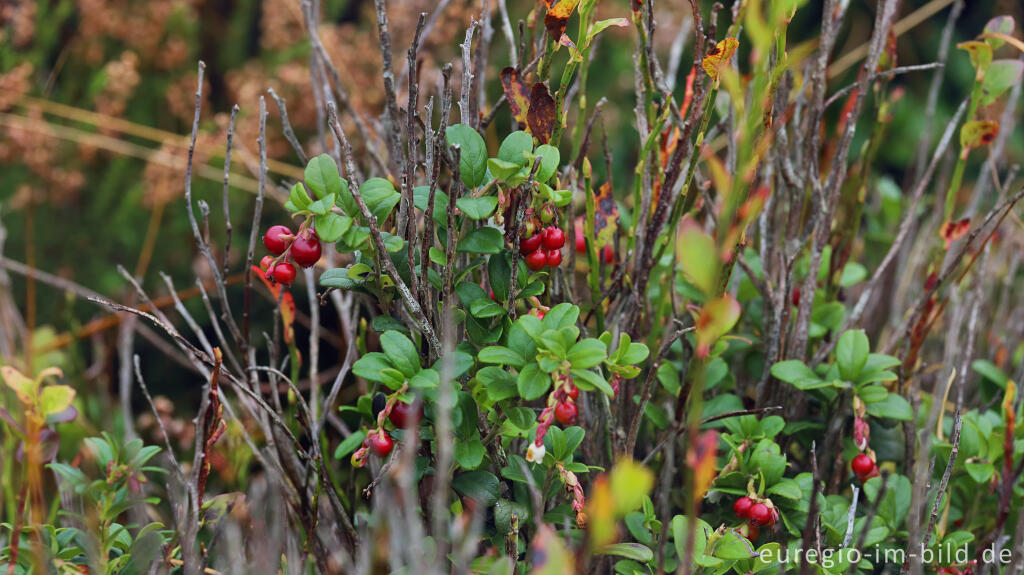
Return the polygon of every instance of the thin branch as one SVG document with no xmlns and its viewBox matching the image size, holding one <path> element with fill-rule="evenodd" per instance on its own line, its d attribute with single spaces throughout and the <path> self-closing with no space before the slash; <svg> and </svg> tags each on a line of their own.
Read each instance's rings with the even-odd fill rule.
<svg viewBox="0 0 1024 575">
<path fill-rule="evenodd" d="M 420 306 L 399 274 L 386 248 L 378 226 L 376 217 L 370 211 L 357 187 L 352 185 L 351 190 L 363 217 L 369 227 L 372 240 L 378 253 L 380 262 L 398 290 L 409 312 L 417 322 L 417 326 L 423 334 L 434 353 L 440 356 L 441 348 L 440 342 L 432 326 Z M 336 112 L 333 106 L 329 106 L 328 111 L 329 119 L 332 129 L 339 141 L 346 141 L 343 131 L 337 118 Z"/>
</svg>

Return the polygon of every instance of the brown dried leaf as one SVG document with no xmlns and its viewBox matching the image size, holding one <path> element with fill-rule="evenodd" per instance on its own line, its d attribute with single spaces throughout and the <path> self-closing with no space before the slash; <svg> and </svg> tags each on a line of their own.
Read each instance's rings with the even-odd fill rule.
<svg viewBox="0 0 1024 575">
<path fill-rule="evenodd" d="M 553 130 L 556 119 L 556 108 L 555 101 L 551 95 L 547 86 L 542 81 L 533 85 L 530 92 L 529 105 L 527 116 L 527 124 L 530 132 L 541 144 L 548 143 Z"/>
<path fill-rule="evenodd" d="M 526 128 L 527 124 L 527 117 L 530 101 L 530 93 L 525 83 L 520 77 L 518 70 L 512 67 L 506 67 L 501 72 L 500 77 L 504 93 L 508 102 L 514 118 L 517 122 L 520 129 Z"/>
<path fill-rule="evenodd" d="M 545 26 L 552 40 L 557 42 L 565 31 L 568 20 L 575 8 L 579 4 L 580 0 L 559 0 L 554 3 L 548 3 L 549 7 L 545 16 Z"/>
<path fill-rule="evenodd" d="M 207 410 L 204 412 L 202 426 L 199 430 L 203 439 L 203 452 L 204 456 L 196 478 L 198 499 L 202 501 L 207 481 L 211 468 L 210 458 L 214 445 L 222 434 L 226 426 L 223 417 L 223 407 L 219 398 L 219 379 L 222 356 L 220 348 L 214 348 L 214 368 L 211 373 L 209 384 Z"/>
</svg>

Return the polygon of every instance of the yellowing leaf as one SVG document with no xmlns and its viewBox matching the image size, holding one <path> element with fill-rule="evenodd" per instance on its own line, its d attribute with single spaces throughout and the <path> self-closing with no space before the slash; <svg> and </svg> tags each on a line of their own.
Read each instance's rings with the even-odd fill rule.
<svg viewBox="0 0 1024 575">
<path fill-rule="evenodd" d="M 504 93 L 508 102 L 513 116 L 521 129 L 527 127 L 527 116 L 530 105 L 530 96 L 528 87 L 521 78 L 518 71 L 512 67 L 506 67 L 501 71 L 500 78 Z"/>
<path fill-rule="evenodd" d="M 615 503 L 616 514 L 621 517 L 641 507 L 644 498 L 650 491 L 654 484 L 654 475 L 649 469 L 631 459 L 622 459 L 612 467 L 609 477 L 609 483 Z"/>
<path fill-rule="evenodd" d="M 595 204 L 595 211 L 594 232 L 597 239 L 596 244 L 598 249 L 612 243 L 618 225 L 619 213 L 618 207 L 614 199 L 610 182 L 604 182 L 594 194 Z"/>
<path fill-rule="evenodd" d="M 601 475 L 594 481 L 592 490 L 588 498 L 585 513 L 588 519 L 588 530 L 592 547 L 597 548 L 612 542 L 616 539 L 615 501 L 606 475 Z"/>
<path fill-rule="evenodd" d="M 712 482 L 716 473 L 718 438 L 718 432 L 711 430 L 700 435 L 696 441 L 690 444 L 687 454 L 687 465 L 693 470 L 695 481 L 692 492 L 695 503 L 701 501 Z"/>
<path fill-rule="evenodd" d="M 16 369 L 10 366 L 4 366 L 0 368 L 0 377 L 2 377 L 6 385 L 12 389 L 23 404 L 30 405 L 34 403 L 38 389 L 38 381 L 26 377 Z"/>
<path fill-rule="evenodd" d="M 71 406 L 76 393 L 74 389 L 69 386 L 63 385 L 51 385 L 43 388 L 40 394 L 39 405 L 39 411 L 44 416 L 50 416 L 61 412 Z"/>
<path fill-rule="evenodd" d="M 538 575 L 570 575 L 575 573 L 575 566 L 574 557 L 565 546 L 560 535 L 546 524 L 541 524 L 536 534 L 532 539 L 530 544 L 532 569 L 530 573 Z"/>
<path fill-rule="evenodd" d="M 961 130 L 960 135 L 961 146 L 966 150 L 981 147 L 990 144 L 998 134 L 999 130 L 999 126 L 998 122 L 989 120 L 975 121 L 965 123 Z"/>
<path fill-rule="evenodd" d="M 713 295 L 716 286 L 719 269 L 719 262 L 714 239 L 706 233 L 691 219 L 687 217 L 682 223 L 682 230 L 676 235 L 676 255 L 684 277 L 709 297 Z"/>
<path fill-rule="evenodd" d="M 993 52 L 990 45 L 982 41 L 968 41 L 957 44 L 957 48 L 967 51 L 970 56 L 971 61 L 978 74 L 983 74 L 991 62 L 993 57 Z"/>
<path fill-rule="evenodd" d="M 718 80 L 721 68 L 728 64 L 735 52 L 739 44 L 738 40 L 734 38 L 725 38 L 716 45 L 702 60 L 702 67 L 711 78 L 716 81 Z"/>
<path fill-rule="evenodd" d="M 718 340 L 722 336 L 729 332 L 739 319 L 741 311 L 741 305 L 733 297 L 727 294 L 709 302 L 701 309 L 696 323 L 697 357 L 706 358 L 710 352 L 711 348 Z"/>
<path fill-rule="evenodd" d="M 549 7 L 545 16 L 545 26 L 552 40 L 557 41 L 561 38 L 566 28 L 569 18 L 581 0 L 558 0 Z"/>
</svg>

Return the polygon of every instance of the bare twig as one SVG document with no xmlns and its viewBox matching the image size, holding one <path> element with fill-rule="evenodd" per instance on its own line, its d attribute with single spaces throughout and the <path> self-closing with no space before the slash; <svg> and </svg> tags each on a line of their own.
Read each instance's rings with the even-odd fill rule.
<svg viewBox="0 0 1024 575">
<path fill-rule="evenodd" d="M 370 234 L 378 253 L 381 264 L 397 288 L 409 312 L 413 317 L 434 353 L 440 355 L 441 351 L 440 342 L 433 328 L 416 299 L 400 276 L 385 247 L 375 216 L 371 213 L 356 185 L 352 186 L 351 191 L 359 207 L 360 211 L 370 230 Z M 345 137 L 333 106 L 329 106 L 328 111 L 331 127 L 339 141 L 343 141 Z"/>
</svg>

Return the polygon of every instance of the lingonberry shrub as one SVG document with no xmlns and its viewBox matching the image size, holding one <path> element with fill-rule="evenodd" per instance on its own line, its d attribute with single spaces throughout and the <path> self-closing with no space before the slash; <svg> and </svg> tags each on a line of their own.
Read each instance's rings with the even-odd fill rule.
<svg viewBox="0 0 1024 575">
<path fill-rule="evenodd" d="M 193 464 L 178 468 L 184 500 L 172 502 L 176 532 L 160 544 L 167 566 L 202 573 L 218 537 L 205 518 L 229 510 L 204 495 L 205 480 L 259 473 L 259 501 L 237 511 L 254 530 L 265 523 L 262 504 L 291 529 L 279 547 L 290 568 L 327 572 L 756 573 L 816 570 L 823 575 L 884 570 L 863 555 L 814 566 L 781 560 L 780 550 L 968 547 L 972 555 L 994 545 L 1018 549 L 1024 542 L 1013 513 L 1022 504 L 1020 406 L 1013 377 L 1021 371 L 1015 292 L 1020 252 L 1010 213 L 1022 196 L 1003 159 L 1014 106 L 993 107 L 1022 77 L 1012 18 L 995 19 L 955 57 L 975 71 L 970 97 L 932 147 L 934 110 L 919 121 L 929 129 L 906 177 L 893 178 L 899 159 L 881 156 L 905 91 L 891 88 L 897 77 L 941 66 L 898 68 L 897 2 L 882 0 L 870 16 L 877 24 L 865 49 L 841 58 L 847 16 L 862 7 L 831 0 L 818 10 L 798 1 L 738 1 L 730 12 L 696 2 L 693 46 L 669 51 L 658 20 L 662 4 L 558 0 L 532 4 L 518 29 L 500 9 L 465 34 L 461 67 L 433 66 L 418 52 L 435 20 L 422 20 L 403 75 L 394 63 L 389 12 L 377 1 L 383 87 L 373 105 L 359 106 L 319 36 L 314 3 L 304 3 L 314 102 L 324 101 L 314 156 L 292 137 L 305 170 L 290 175 L 284 214 L 258 212 L 248 251 L 241 321 L 230 314 L 229 284 L 196 221 L 190 222 L 223 306 L 206 332 L 177 307 L 196 341 L 147 310 L 173 340 L 175 357 L 204 375 Z M 55 408 L 69 402 L 68 392 L 21 377 L 7 384 L 34 420 L 34 437 L 5 409 L 3 418 L 36 462 Z M 615 41 L 614 27 L 636 48 L 626 86 L 636 86 L 628 114 L 614 113 L 599 98 L 597 39 Z M 107 499 L 107 544 L 134 528 L 114 523 L 123 502 Z M 141 482 L 132 466 L 113 464 L 107 484 Z M 789 28 L 821 14 L 821 37 Z M 55 470 L 76 489 L 91 488 L 67 465 Z M 949 574 L 974 567 L 959 560 L 926 569 Z M 961 190 L 965 173 L 980 170 L 970 201 Z M 274 311 L 264 319 L 256 289 L 269 291 Z M 259 202 L 274 197 L 261 161 Z M 288 292 L 303 267 L 307 298 Z M 860 69 L 843 80 L 839 64 L 860 58 Z M 621 116 L 636 121 L 636 131 L 621 137 Z M 265 114 L 261 114 L 260 160 L 266 159 Z M 967 160 L 988 147 L 984 169 Z M 508 40 L 509 50 L 489 50 L 496 37 Z M 218 440 L 233 442 L 227 455 L 214 449 Z M 259 465 L 230 458 L 248 451 Z M 254 253 L 261 228 L 266 255 Z M 907 573 L 926 570 L 911 559 Z M 509 67 L 486 69 L 501 57 Z"/>
</svg>

